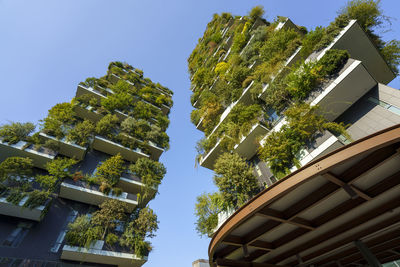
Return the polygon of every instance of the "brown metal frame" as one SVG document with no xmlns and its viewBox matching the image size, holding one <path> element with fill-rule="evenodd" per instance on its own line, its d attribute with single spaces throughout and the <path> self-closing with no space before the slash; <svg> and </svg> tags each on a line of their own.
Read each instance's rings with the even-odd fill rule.
<svg viewBox="0 0 400 267">
<path fill-rule="evenodd" d="M 363 174 L 370 171 L 393 157 L 398 155 L 399 151 L 389 146 L 400 141 L 400 124 L 361 139 L 349 145 L 336 150 L 294 172 L 263 191 L 238 210 L 216 231 L 209 245 L 209 254 L 210 264 L 221 266 L 261 266 L 271 266 L 290 256 L 295 255 L 301 251 L 292 251 L 278 255 L 264 264 L 257 264 L 251 261 L 274 249 L 304 234 L 329 221 L 347 210 L 354 208 L 387 190 L 398 183 L 400 173 L 386 179 L 366 191 L 361 190 L 352 184 Z M 318 175 L 322 175 L 327 179 L 327 183 L 303 200 L 283 212 L 276 211 L 268 208 L 269 204 L 284 196 L 308 180 Z M 350 196 L 350 200 L 327 212 L 311 222 L 297 216 L 301 212 L 314 206 L 340 189 L 344 189 Z M 229 235 L 233 230 L 252 216 L 261 216 L 270 219 L 244 237 Z M 258 237 L 279 226 L 283 223 L 289 223 L 299 227 L 295 230 L 289 233 L 271 244 L 257 239 Z M 373 152 L 358 164 L 338 177 L 328 171 L 334 167 L 358 156 Z M 232 261 L 223 258 L 240 248 L 247 249 L 248 245 L 257 249 L 242 261 Z M 388 203 L 376 210 L 376 214 L 380 214 L 389 208 L 399 207 L 400 199 L 392 203 Z M 368 213 L 352 224 L 343 227 L 354 227 L 372 218 Z M 337 235 L 334 230 L 311 241 L 317 243 L 331 235 Z M 229 245 L 215 254 L 216 247 L 223 243 Z M 309 254 L 303 259 L 308 259 Z"/>
</svg>

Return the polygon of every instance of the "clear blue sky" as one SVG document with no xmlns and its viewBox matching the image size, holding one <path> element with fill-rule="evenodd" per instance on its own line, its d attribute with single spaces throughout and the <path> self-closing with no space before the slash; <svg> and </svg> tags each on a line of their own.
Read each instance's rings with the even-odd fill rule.
<svg viewBox="0 0 400 267">
<path fill-rule="evenodd" d="M 56 103 L 68 101 L 74 96 L 77 84 L 91 76 L 103 76 L 110 61 L 123 61 L 144 70 L 145 76 L 174 90 L 174 106 L 170 115 L 171 124 L 168 131 L 171 141 L 171 149 L 160 158 L 167 167 L 168 172 L 160 188 L 160 193 L 150 206 L 157 212 L 160 221 L 158 235 L 152 242 L 155 248 L 145 266 L 190 267 L 192 262 L 198 258 L 207 258 L 208 239 L 199 237 L 195 231 L 193 210 L 196 196 L 205 191 L 213 191 L 212 173 L 204 168 L 194 169 L 195 143 L 203 136 L 190 122 L 190 84 L 187 68 L 187 58 L 204 31 L 207 23 L 211 20 L 213 13 L 228 12 L 239 15 L 246 14 L 253 6 L 262 4 L 265 8 L 267 19 L 272 20 L 277 15 L 288 16 L 296 23 L 311 28 L 319 25 L 326 26 L 335 16 L 337 11 L 346 1 L 306 0 L 302 1 L 288 0 L 263 1 L 211 0 L 65 0 L 0 0 L 0 124 L 10 121 L 31 121 L 36 123 L 46 116 L 47 110 Z M 382 0 L 382 7 L 386 15 L 398 19 L 393 22 L 392 31 L 385 33 L 385 39 L 400 39 L 400 2 L 396 0 Z M 389 85 L 400 89 L 400 78 Z"/>
</svg>

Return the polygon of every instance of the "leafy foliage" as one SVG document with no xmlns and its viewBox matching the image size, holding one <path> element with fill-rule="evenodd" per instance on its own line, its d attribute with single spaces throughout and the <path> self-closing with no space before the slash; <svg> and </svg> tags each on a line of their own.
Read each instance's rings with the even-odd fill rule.
<svg viewBox="0 0 400 267">
<path fill-rule="evenodd" d="M 12 122 L 12 123 L 0 126 L 0 138 L 1 138 L 3 142 L 9 143 L 10 145 L 18 143 L 20 141 L 27 141 L 29 134 L 30 134 L 34 131 L 35 127 L 36 126 L 32 123 L 28 122 L 26 123 Z"/>
<path fill-rule="evenodd" d="M 157 216 L 152 209 L 146 207 L 136 211 L 133 215 L 134 219 L 128 223 L 122 236 L 120 243 L 130 248 L 135 251 L 135 254 L 139 257 L 147 256 L 152 249 L 151 244 L 147 241 L 145 241 L 146 238 L 150 238 L 155 236 L 155 232 L 158 228 Z"/>
<path fill-rule="evenodd" d="M 89 144 L 89 142 L 93 135 L 95 128 L 94 124 L 88 120 L 84 120 L 84 121 L 79 123 L 75 125 L 75 127 L 71 129 L 68 133 L 67 137 L 67 141 L 72 141 L 74 142 L 78 145 L 85 147 Z"/>
<path fill-rule="evenodd" d="M 197 201 L 195 205 L 195 216 L 197 217 L 196 224 L 196 228 L 197 232 L 201 235 L 209 236 L 212 235 L 213 231 L 218 225 L 218 214 L 223 211 L 223 202 L 220 193 L 209 193 L 207 194 L 205 193 L 197 197 Z"/>
<path fill-rule="evenodd" d="M 302 102 L 291 107 L 283 114 L 286 116 L 287 122 L 279 131 L 270 133 L 267 138 L 263 147 L 260 147 L 259 155 L 262 160 L 268 162 L 270 168 L 274 175 L 279 178 L 287 174 L 292 166 L 297 164 L 296 155 L 309 141 L 313 140 L 317 133 L 321 133 L 325 130 L 334 129 L 346 135 L 344 125 L 326 121 L 316 105 L 312 107 Z"/>
<path fill-rule="evenodd" d="M 98 166 L 96 171 L 95 176 L 99 178 L 101 181 L 113 186 L 117 184 L 122 174 L 125 169 L 124 165 L 124 161 L 121 155 L 119 154 L 109 158 L 103 162 L 100 166 Z"/>
<path fill-rule="evenodd" d="M 162 163 L 146 158 L 139 158 L 135 164 L 130 165 L 130 171 L 135 175 L 141 178 L 142 183 L 145 185 L 142 189 L 140 199 L 146 199 L 152 195 L 154 196 L 154 190 L 158 191 L 157 190 L 166 172 L 166 169 Z"/>
<path fill-rule="evenodd" d="M 244 204 L 252 197 L 260 191 L 260 187 L 254 175 L 251 167 L 238 154 L 224 153 L 216 161 L 214 170 L 215 172 L 214 181 L 219 189 L 224 207 L 229 208 L 238 208 Z"/>
<path fill-rule="evenodd" d="M 28 158 L 18 157 L 9 157 L 0 163 L 0 181 L 10 180 L 15 182 L 20 181 L 25 181 L 29 178 L 31 177 L 32 173 L 33 163 L 32 159 Z"/>
</svg>

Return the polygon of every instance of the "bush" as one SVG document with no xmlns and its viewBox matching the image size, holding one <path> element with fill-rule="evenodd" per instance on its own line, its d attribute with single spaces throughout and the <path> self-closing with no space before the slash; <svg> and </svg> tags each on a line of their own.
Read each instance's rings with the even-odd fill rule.
<svg viewBox="0 0 400 267">
<path fill-rule="evenodd" d="M 18 157 L 9 157 L 4 160 L 4 161 L 0 163 L 0 181 L 3 181 L 8 180 L 14 182 L 18 182 L 18 181 L 23 183 L 32 176 L 33 163 L 32 159 L 28 158 Z"/>
<path fill-rule="evenodd" d="M 106 239 L 105 241 L 107 245 L 112 246 L 113 246 L 118 242 L 119 238 L 118 236 L 112 233 L 108 233 L 110 234 L 107 234 Z"/>
<path fill-rule="evenodd" d="M 118 116 L 109 114 L 105 116 L 96 124 L 96 126 L 95 130 L 97 134 L 101 135 L 107 138 L 112 138 L 115 130 L 117 128 L 119 121 Z"/>
<path fill-rule="evenodd" d="M 195 215 L 197 218 L 196 223 L 196 230 L 200 235 L 211 236 L 213 232 L 213 230 L 217 227 L 218 223 L 218 214 L 223 211 L 223 205 L 220 193 L 206 194 L 205 193 L 197 197 L 197 201 L 195 205 Z"/>
<path fill-rule="evenodd" d="M 87 120 L 83 120 L 85 121 L 78 123 L 75 127 L 70 130 L 67 136 L 67 141 L 71 141 L 76 143 L 76 144 L 80 146 L 85 147 L 89 144 L 90 139 L 93 137 L 93 132 L 94 134 L 95 127 L 93 123 Z"/>
<path fill-rule="evenodd" d="M 140 178 L 145 187 L 142 188 L 142 194 L 144 198 L 148 197 L 151 192 L 153 187 L 157 189 L 161 182 L 166 172 L 166 169 L 162 163 L 146 158 L 139 158 L 135 164 L 130 165 L 130 170 L 132 173 Z"/>
<path fill-rule="evenodd" d="M 118 183 L 119 180 L 124 170 L 125 170 L 124 163 L 122 156 L 119 154 L 109 158 L 103 162 L 102 162 L 100 166 L 98 166 L 96 171 L 95 176 L 105 183 L 110 184 L 108 185 L 113 186 Z"/>
<path fill-rule="evenodd" d="M 34 124 L 29 122 L 27 123 L 12 122 L 11 124 L 4 125 L 0 126 L 0 138 L 2 138 L 2 141 L 10 144 L 10 145 L 18 143 L 20 141 L 27 141 L 28 139 L 29 134 L 33 132 L 35 128 Z"/>
<path fill-rule="evenodd" d="M 331 122 L 327 122 L 322 115 L 321 116 L 317 106 L 312 107 L 305 103 L 301 104 L 297 104 L 289 108 L 284 114 L 287 119 L 287 124 L 282 127 L 278 132 L 272 132 L 267 138 L 263 147 L 260 147 L 259 151 L 259 155 L 262 160 L 268 162 L 270 169 L 277 178 L 280 178 L 287 174 L 292 166 L 297 164 L 296 154 L 305 146 L 307 142 L 311 141 L 317 133 L 321 133 L 327 129 L 334 129 L 346 135 L 343 125 Z"/>
<path fill-rule="evenodd" d="M 44 132 L 59 139 L 63 138 L 65 135 L 65 131 L 67 130 L 68 126 L 72 125 L 75 121 L 75 114 L 73 110 L 73 105 L 70 103 L 61 103 L 57 104 L 48 111 L 48 115 L 43 121 L 43 128 Z"/>
<path fill-rule="evenodd" d="M 341 50 L 331 49 L 326 52 L 324 56 L 319 60 L 318 65 L 322 67 L 322 70 L 324 74 L 330 76 L 335 74 L 338 73 L 340 69 L 344 66 L 350 56 L 348 52 L 344 50 Z"/>
<path fill-rule="evenodd" d="M 138 257 L 142 257 L 148 255 L 152 248 L 150 243 L 144 240 L 147 238 L 151 238 L 155 236 L 155 232 L 158 228 L 157 216 L 152 209 L 146 207 L 142 209 L 136 210 L 132 216 L 134 219 L 128 223 L 125 229 L 120 241 L 121 245 L 127 246 L 133 250 Z"/>
<path fill-rule="evenodd" d="M 42 188 L 51 192 L 54 192 L 58 180 L 56 176 L 46 175 L 39 175 L 37 176 L 36 177 L 36 182 L 38 182 L 41 186 Z"/>
<path fill-rule="evenodd" d="M 23 207 L 26 207 L 30 209 L 33 209 L 44 204 L 49 197 L 49 193 L 47 192 L 36 190 L 34 190 L 28 194 L 29 196 L 28 200 L 24 203 Z"/>
<path fill-rule="evenodd" d="M 263 6 L 259 6 L 261 5 L 253 7 L 251 11 L 249 12 L 249 16 L 254 22 L 257 18 L 261 18 L 264 14 L 265 12 Z"/>
<path fill-rule="evenodd" d="M 237 208 L 241 206 L 260 191 L 260 187 L 255 176 L 253 174 L 253 170 L 246 162 L 246 161 L 237 154 L 223 153 L 217 160 L 214 167 L 215 174 L 214 177 L 214 182 L 219 189 L 223 206 L 225 210 L 232 208 Z"/>
<path fill-rule="evenodd" d="M 70 173 L 72 166 L 76 164 L 77 160 L 69 158 L 58 158 L 46 163 L 46 169 L 50 175 L 54 176 L 58 179 L 62 179 L 71 177 L 71 173 Z"/>
<path fill-rule="evenodd" d="M 25 196 L 27 194 L 17 189 L 12 189 L 9 193 L 9 194 L 6 199 L 6 201 L 15 205 L 18 205 Z"/>
</svg>

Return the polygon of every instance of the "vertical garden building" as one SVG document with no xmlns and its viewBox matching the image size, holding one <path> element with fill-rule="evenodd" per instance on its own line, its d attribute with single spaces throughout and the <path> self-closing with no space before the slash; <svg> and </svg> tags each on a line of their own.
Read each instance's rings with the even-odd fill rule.
<svg viewBox="0 0 400 267">
<path fill-rule="evenodd" d="M 357 212 L 358 205 L 373 199 L 380 181 L 366 181 L 349 190 L 348 185 L 356 181 L 344 181 L 339 174 L 335 177 L 324 174 L 326 178 L 315 179 L 295 194 L 286 197 L 293 188 L 288 187 L 273 199 L 260 205 L 260 199 L 249 200 L 261 192 L 266 196 L 285 182 L 290 183 L 290 176 L 300 172 L 309 166 L 319 168 L 315 162 L 356 143 L 370 135 L 400 123 L 400 92 L 386 85 L 398 75 L 399 41 L 384 42 L 372 29 L 379 23 L 367 25 L 363 19 L 353 14 L 351 8 L 344 9 L 328 27 L 310 31 L 285 17 L 279 17 L 272 22 L 262 19 L 263 9 L 257 6 L 246 16 L 233 16 L 228 13 L 214 16 L 188 60 L 192 94 L 191 101 L 194 108 L 191 119 L 196 128 L 204 133 L 204 138 L 198 142 L 197 147 L 199 153 L 196 159 L 199 165 L 215 171 L 214 181 L 219 189 L 218 193 L 199 196 L 196 208 L 198 232 L 214 237 L 209 246 L 210 265 L 218 266 L 289 266 L 318 263 L 312 256 L 303 261 L 301 255 L 308 245 L 298 248 L 300 243 L 314 245 L 306 238 L 325 230 L 332 217 L 322 219 L 322 210 L 309 211 L 324 199 L 327 211 L 340 209 L 336 216 L 345 220 L 347 212 Z M 379 257 L 381 263 L 396 259 L 400 253 L 394 242 L 390 248 L 395 250 Z M 245 162 L 254 177 L 234 172 L 239 160 Z M 397 182 L 393 180 L 388 194 L 400 195 L 399 180 L 397 176 Z M 357 258 L 348 264 L 364 262 Z M 253 187 L 248 186 L 253 180 L 257 184 Z M 397 167 L 380 177 L 385 177 Z M 343 204 L 348 199 L 355 202 Z M 246 215 L 241 213 L 247 208 Z M 378 20 L 377 14 L 372 19 Z"/>
<path fill-rule="evenodd" d="M 166 133 L 169 122 L 168 116 L 172 103 L 172 92 L 167 88 L 144 77 L 142 71 L 124 63 L 112 61 L 105 76 L 100 78 L 89 78 L 79 84 L 74 98 L 69 102 L 57 104 L 49 110 L 48 116 L 41 121 L 39 131 L 35 132 L 35 126 L 31 123 L 12 123 L 0 126 L 0 266 L 74 266 L 78 264 L 89 266 L 140 266 L 144 264 L 152 247 L 148 240 L 157 229 L 157 216 L 148 206 L 148 202 L 156 196 L 158 188 L 166 171 L 164 166 L 158 161 L 163 152 L 169 148 L 169 138 Z"/>
</svg>

